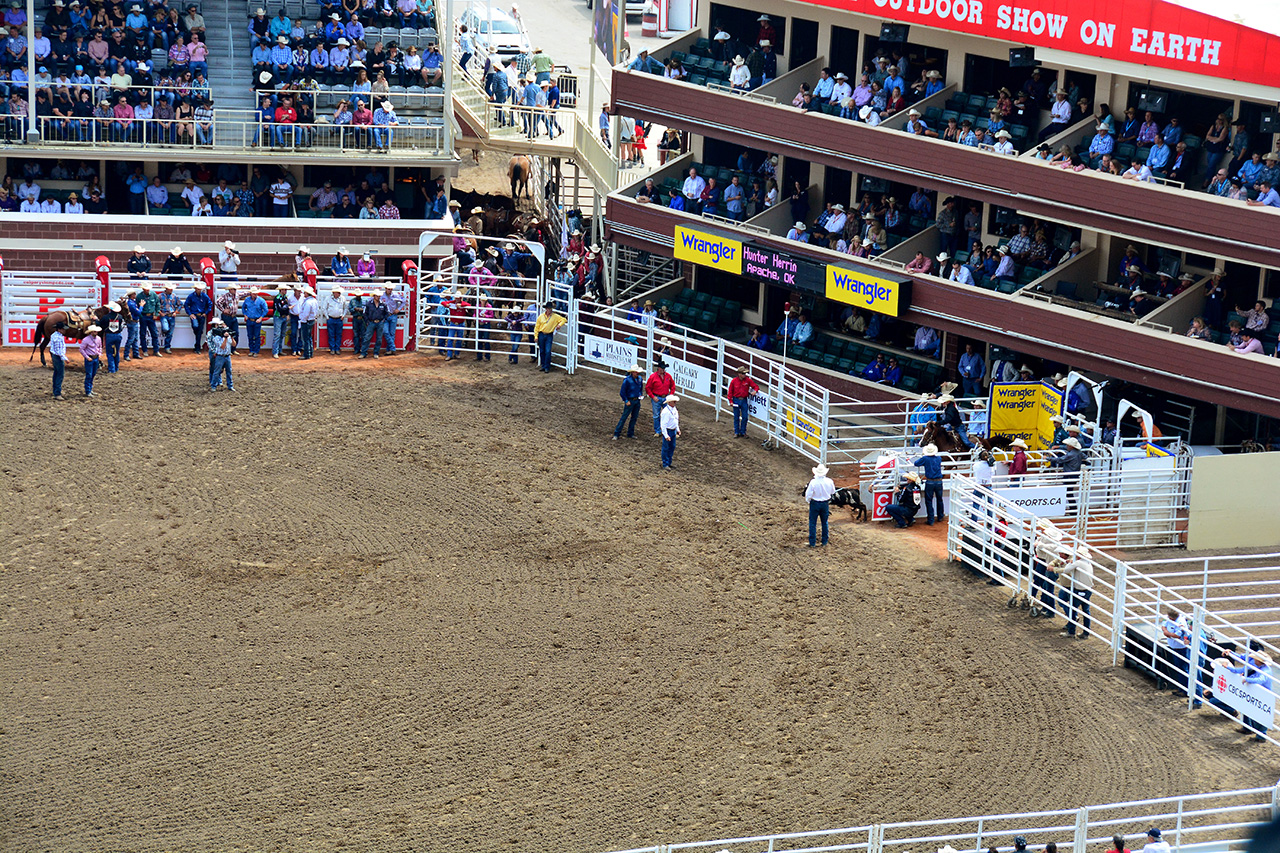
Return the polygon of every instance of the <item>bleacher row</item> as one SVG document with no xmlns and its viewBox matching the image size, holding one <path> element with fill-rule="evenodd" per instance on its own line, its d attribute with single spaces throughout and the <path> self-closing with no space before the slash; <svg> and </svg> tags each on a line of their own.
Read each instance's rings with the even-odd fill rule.
<svg viewBox="0 0 1280 853">
<path fill-rule="evenodd" d="M 1115 144 L 1112 154 L 1113 159 L 1119 162 L 1122 167 L 1126 168 L 1133 163 L 1146 163 L 1153 146 L 1148 145 L 1138 146 L 1132 143 Z M 1202 154 L 1203 138 L 1185 133 L 1182 140 L 1186 145 L 1188 154 L 1192 159 L 1193 166 L 1187 177 L 1193 177 L 1200 173 L 1200 158 Z M 1090 146 L 1096 134 L 1092 130 L 1085 133 L 1073 147 L 1075 153 L 1087 159 Z"/>
<path fill-rule="evenodd" d="M 710 42 L 707 38 L 699 38 L 691 53 L 672 51 L 669 58 L 678 61 L 685 70 L 687 75 L 685 81 L 697 86 L 705 86 L 711 83 L 719 83 L 727 85 L 732 65 L 727 62 L 718 62 L 711 57 Z"/>
<path fill-rule="evenodd" d="M 1260 339 L 1267 351 L 1272 351 L 1280 341 L 1280 307 L 1273 306 L 1267 309 L 1267 313 L 1271 321 L 1267 329 L 1262 334 Z M 1228 343 L 1230 335 L 1225 326 L 1233 321 L 1238 321 L 1243 329 L 1245 322 L 1245 317 L 1233 311 L 1228 314 L 1224 323 L 1224 328 L 1220 330 L 1211 330 L 1214 337 L 1214 342 L 1224 344 Z"/>
<path fill-rule="evenodd" d="M 686 288 L 673 300 L 659 300 L 659 307 L 667 307 L 673 320 L 678 323 L 711 334 L 727 327 L 737 327 L 741 322 L 742 307 L 739 301 L 710 296 L 705 293 Z"/>
<path fill-rule="evenodd" d="M 414 45 L 421 50 L 439 42 L 437 30 L 428 28 L 423 29 L 388 27 L 365 27 L 365 44 L 371 47 L 379 41 L 383 42 L 385 46 L 394 40 L 403 51 Z M 250 48 L 256 43 L 256 37 L 250 36 L 248 42 Z M 316 20 L 309 18 L 305 20 Z"/>
</svg>

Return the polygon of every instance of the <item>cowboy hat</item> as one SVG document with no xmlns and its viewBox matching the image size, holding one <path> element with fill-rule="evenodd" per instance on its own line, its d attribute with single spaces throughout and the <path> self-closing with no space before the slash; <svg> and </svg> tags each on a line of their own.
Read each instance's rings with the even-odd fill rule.
<svg viewBox="0 0 1280 853">
<path fill-rule="evenodd" d="M 949 259 L 949 255 L 944 251 L 939 254 L 936 258 L 937 261 L 945 263 Z"/>
<path fill-rule="evenodd" d="M 934 444 L 928 444 L 923 447 L 922 450 L 924 456 L 935 456 L 939 454 L 938 447 Z"/>
<path fill-rule="evenodd" d="M 235 245 L 233 241 L 227 239 L 224 243 L 224 247 L 230 249 L 234 249 Z"/>
<path fill-rule="evenodd" d="M 116 312 L 120 311 L 121 306 L 117 302 L 110 302 L 105 306 L 111 311 Z"/>
<path fill-rule="evenodd" d="M 813 474 L 818 477 L 823 477 L 829 472 L 829 468 L 820 462 L 819 464 L 811 469 Z"/>
<path fill-rule="evenodd" d="M 1081 449 L 1081 445 L 1078 439 L 1074 437 L 1067 437 L 1063 442 L 1063 444 L 1077 450 Z"/>
<path fill-rule="evenodd" d="M 920 116 L 921 114 L 918 109 L 913 108 L 907 112 L 909 117 L 914 116 Z"/>
<path fill-rule="evenodd" d="M 447 203 L 449 208 L 461 208 L 460 202 L 455 200 L 451 200 Z"/>
<path fill-rule="evenodd" d="M 1015 438 L 1011 443 L 1011 447 L 1017 447 L 1024 450 L 1028 449 L 1028 446 L 1022 438 Z"/>
<path fill-rule="evenodd" d="M 938 70 L 934 69 L 929 71 L 925 75 L 927 79 L 941 79 L 942 75 Z"/>
<path fill-rule="evenodd" d="M 1135 419 L 1142 419 L 1143 415 L 1142 412 L 1136 410 L 1131 413 L 1131 417 Z"/>
<path fill-rule="evenodd" d="M 96 325 L 90 325 L 86 330 L 87 333 L 97 333 L 102 331 L 101 327 L 95 324 Z"/>
<path fill-rule="evenodd" d="M 944 393 L 935 400 L 935 405 L 944 405 L 955 402 L 955 398 L 949 393 Z"/>
<path fill-rule="evenodd" d="M 628 368 L 628 372 L 633 373 L 639 372 L 643 372 L 643 370 L 638 364 L 634 363 Z"/>
<path fill-rule="evenodd" d="M 335 284 L 331 288 L 331 292 L 341 292 L 342 288 L 340 284 Z"/>
<path fill-rule="evenodd" d="M 841 71 L 835 75 L 835 79 L 840 80 L 848 80 L 848 75 Z"/>
<path fill-rule="evenodd" d="M 164 284 L 164 289 L 169 290 L 175 290 L 175 283 L 169 282 Z"/>
<path fill-rule="evenodd" d="M 337 254 L 348 254 L 348 249 L 344 246 L 339 246 L 336 251 Z"/>
<path fill-rule="evenodd" d="M 179 246 L 175 246 L 171 251 L 171 255 L 183 255 L 183 249 Z"/>
<path fill-rule="evenodd" d="M 144 249 L 142 245 L 138 244 L 139 245 L 135 245 L 134 250 L 135 253 L 142 254 L 144 253 Z"/>
<path fill-rule="evenodd" d="M 664 402 L 669 403 L 675 403 L 679 401 L 678 395 L 673 394 L 669 394 L 664 398 Z"/>
<path fill-rule="evenodd" d="M 238 285 L 234 281 L 226 284 L 225 288 L 230 290 L 234 290 L 238 289 Z"/>
<path fill-rule="evenodd" d="M 1060 415 L 1053 415 L 1050 420 L 1055 423 L 1062 423 L 1065 419 Z"/>
<path fill-rule="evenodd" d="M 794 226 L 794 229 L 798 231 L 802 231 L 806 230 L 806 224 L 800 221 L 797 221 Z"/>
<path fill-rule="evenodd" d="M 200 280 L 193 285 L 195 289 L 199 290 L 203 290 L 207 287 L 205 283 Z"/>
<path fill-rule="evenodd" d="M 303 289 L 304 294 L 308 296 L 315 296 L 316 294 L 313 288 L 308 286 Z"/>
<path fill-rule="evenodd" d="M 914 482 L 918 483 L 920 479 L 920 475 L 915 472 L 907 472 L 903 474 L 905 478 Z"/>
<path fill-rule="evenodd" d="M 1008 130 L 1001 129 L 994 135 L 998 138 L 1005 138 L 1007 139 L 1012 137 L 1012 134 Z"/>
<path fill-rule="evenodd" d="M 1225 268 L 1218 266 L 1220 267 L 1215 267 L 1212 273 L 1213 276 L 1225 276 Z"/>
<path fill-rule="evenodd" d="M 1073 424 L 1075 423 L 1066 425 L 1066 430 L 1069 432 L 1080 432 L 1082 428 L 1079 424 Z"/>
</svg>

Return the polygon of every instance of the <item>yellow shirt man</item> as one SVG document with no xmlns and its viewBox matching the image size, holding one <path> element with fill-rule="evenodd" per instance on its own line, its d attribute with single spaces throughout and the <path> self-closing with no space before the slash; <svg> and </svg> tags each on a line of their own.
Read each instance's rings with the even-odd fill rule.
<svg viewBox="0 0 1280 853">
<path fill-rule="evenodd" d="M 552 345 L 555 331 L 567 322 L 566 318 L 553 312 L 553 303 L 547 302 L 543 313 L 538 316 L 534 328 L 538 348 L 540 368 L 543 372 L 550 372 L 551 364 Z"/>
</svg>

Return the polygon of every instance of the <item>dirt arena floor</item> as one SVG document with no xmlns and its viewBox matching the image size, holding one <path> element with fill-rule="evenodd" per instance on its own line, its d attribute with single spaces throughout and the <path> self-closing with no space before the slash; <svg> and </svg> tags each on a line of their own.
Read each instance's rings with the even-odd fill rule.
<svg viewBox="0 0 1280 853">
<path fill-rule="evenodd" d="M 1207 713 L 1190 714 L 1130 672 L 1111 668 L 1098 643 L 1072 643 L 1003 605 L 1005 597 L 939 558 L 940 531 L 839 523 L 829 550 L 805 549 L 801 496 L 808 468 L 788 452 L 770 453 L 688 406 L 674 473 L 659 473 L 657 441 L 643 425 L 636 440 L 609 441 L 617 404 L 614 380 L 405 355 L 377 362 L 236 360 L 237 394 L 207 394 L 202 356 L 149 360 L 99 380 L 97 400 L 79 397 L 80 373 L 68 373 L 68 402 L 48 400 L 49 373 L 6 351 L 0 358 L 2 411 L 3 735 L 0 739 L 0 849 L 102 851 L 317 850 L 592 851 L 765 832 L 1075 805 L 1275 783 L 1280 756 Z"/>
</svg>

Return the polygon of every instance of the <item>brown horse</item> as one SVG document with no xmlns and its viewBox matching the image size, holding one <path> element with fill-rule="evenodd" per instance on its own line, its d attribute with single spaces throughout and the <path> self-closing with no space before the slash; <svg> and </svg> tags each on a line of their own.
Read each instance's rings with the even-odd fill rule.
<svg viewBox="0 0 1280 853">
<path fill-rule="evenodd" d="M 924 426 L 918 445 L 923 446 L 930 444 L 936 445 L 940 453 L 965 453 L 969 451 L 960 439 L 935 421 L 930 421 Z"/>
<path fill-rule="evenodd" d="M 58 323 L 63 323 L 67 326 L 62 332 L 67 338 L 80 339 L 96 317 L 92 308 L 73 312 L 60 310 L 51 312 L 38 321 L 35 331 L 32 351 L 28 361 L 33 360 L 38 349 L 42 365 L 46 365 L 45 352 L 52 334 Z"/>
<path fill-rule="evenodd" d="M 531 162 L 527 155 L 515 154 L 510 157 L 508 167 L 508 176 L 510 181 L 511 195 L 513 202 L 518 200 L 522 191 L 527 198 L 532 198 L 528 185 L 531 175 Z"/>
</svg>

